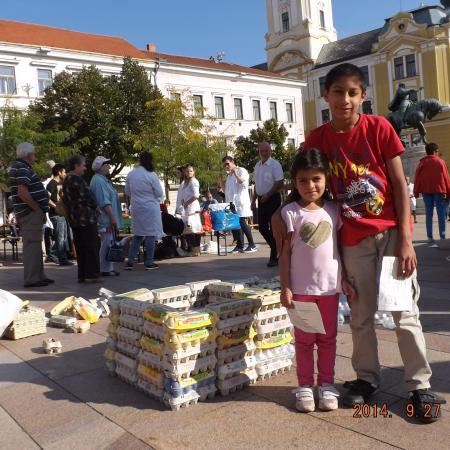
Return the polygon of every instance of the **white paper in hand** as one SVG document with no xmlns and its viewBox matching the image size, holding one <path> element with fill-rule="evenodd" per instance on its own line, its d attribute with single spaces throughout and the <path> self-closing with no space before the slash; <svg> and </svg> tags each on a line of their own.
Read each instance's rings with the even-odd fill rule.
<svg viewBox="0 0 450 450">
<path fill-rule="evenodd" d="M 293 325 L 301 330 L 305 332 L 312 333 L 326 334 L 325 331 L 321 315 L 317 305 L 314 303 L 293 301 L 294 309 L 288 309 L 289 316 Z"/>
<path fill-rule="evenodd" d="M 412 307 L 412 276 L 405 279 L 397 278 L 398 264 L 398 258 L 385 256 L 383 258 L 379 284 L 378 305 L 378 311 L 411 311 Z"/>
</svg>

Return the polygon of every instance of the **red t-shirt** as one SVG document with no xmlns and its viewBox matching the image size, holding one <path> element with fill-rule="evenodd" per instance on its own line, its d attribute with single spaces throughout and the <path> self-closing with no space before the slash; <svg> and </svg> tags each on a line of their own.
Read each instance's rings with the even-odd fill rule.
<svg viewBox="0 0 450 450">
<path fill-rule="evenodd" d="M 402 144 L 391 125 L 384 117 L 360 114 L 360 118 L 355 127 L 348 132 L 340 133 L 334 130 L 328 123 L 312 131 L 306 139 L 304 147 L 306 149 L 314 147 L 326 153 L 330 161 L 330 174 L 332 193 L 341 205 L 343 224 L 341 235 L 342 244 L 350 246 L 355 245 L 363 239 L 367 237 L 397 226 L 397 219 L 394 207 L 393 194 L 387 170 L 386 161 L 403 153 L 404 149 Z"/>
</svg>

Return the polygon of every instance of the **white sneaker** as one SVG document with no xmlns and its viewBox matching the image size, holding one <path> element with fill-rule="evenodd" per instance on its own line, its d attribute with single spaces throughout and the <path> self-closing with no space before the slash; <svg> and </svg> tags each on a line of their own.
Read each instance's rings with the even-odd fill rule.
<svg viewBox="0 0 450 450">
<path fill-rule="evenodd" d="M 335 386 L 330 384 L 326 384 L 318 387 L 319 399 L 319 409 L 323 411 L 329 411 L 338 409 L 338 399 L 340 395 Z"/>
<path fill-rule="evenodd" d="M 310 386 L 301 386 L 296 389 L 292 391 L 296 396 L 296 409 L 301 412 L 305 412 L 306 413 L 315 411 L 315 406 L 313 390 Z"/>
</svg>

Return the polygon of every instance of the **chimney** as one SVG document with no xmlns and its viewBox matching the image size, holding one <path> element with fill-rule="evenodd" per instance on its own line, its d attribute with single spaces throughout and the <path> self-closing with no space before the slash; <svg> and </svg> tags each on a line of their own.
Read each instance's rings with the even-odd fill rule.
<svg viewBox="0 0 450 450">
<path fill-rule="evenodd" d="M 156 53 L 157 49 L 156 44 L 152 43 L 148 43 L 146 46 L 147 51 L 152 53 Z"/>
</svg>

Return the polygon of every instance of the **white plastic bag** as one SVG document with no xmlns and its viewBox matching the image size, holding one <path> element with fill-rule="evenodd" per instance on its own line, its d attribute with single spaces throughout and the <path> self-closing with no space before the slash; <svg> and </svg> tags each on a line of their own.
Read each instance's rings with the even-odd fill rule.
<svg viewBox="0 0 450 450">
<path fill-rule="evenodd" d="M 16 296 L 7 291 L 0 290 L 0 337 L 2 336 L 6 329 L 10 324 L 16 318 L 18 314 L 21 309 L 22 304 L 22 300 Z"/>
<path fill-rule="evenodd" d="M 194 213 L 194 214 L 187 216 L 183 216 L 182 218 L 185 224 L 185 228 L 183 234 L 185 234 L 202 233 L 203 231 L 200 214 L 198 213 Z"/>
</svg>

